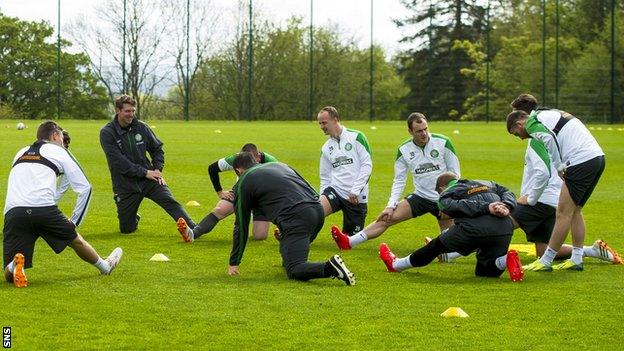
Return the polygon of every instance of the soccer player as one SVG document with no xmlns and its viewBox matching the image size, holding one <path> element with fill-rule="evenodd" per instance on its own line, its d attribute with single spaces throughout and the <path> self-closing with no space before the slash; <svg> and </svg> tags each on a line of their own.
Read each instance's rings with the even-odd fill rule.
<svg viewBox="0 0 624 351">
<path fill-rule="evenodd" d="M 410 255 L 403 258 L 397 258 L 385 242 L 381 244 L 379 250 L 380 257 L 390 272 L 400 272 L 408 268 L 425 266 L 442 253 L 458 252 L 464 256 L 476 251 L 477 262 L 474 275 L 488 277 L 498 277 L 507 269 L 512 281 L 522 280 L 523 272 L 517 252 L 513 250 L 507 251 L 512 237 L 513 225 L 508 213 L 516 206 L 514 194 L 504 187 L 493 182 L 466 180 L 461 180 L 454 173 L 446 172 L 439 176 L 436 183 L 436 190 L 440 193 L 439 204 L 440 211 L 455 219 L 455 225 L 445 231 L 421 248 Z"/>
<path fill-rule="evenodd" d="M 219 173 L 228 170 L 233 170 L 233 161 L 237 154 L 234 154 L 218 160 L 211 164 L 208 168 L 208 172 L 215 191 L 220 199 L 212 212 L 203 218 L 201 222 L 192 229 L 188 226 L 184 218 L 178 218 L 177 227 L 184 241 L 188 242 L 192 242 L 202 235 L 210 232 L 217 224 L 222 219 L 230 215 L 235 211 L 233 205 L 234 193 L 228 190 L 224 191 L 220 182 Z M 253 216 L 253 238 L 256 240 L 262 240 L 266 239 L 268 234 L 269 224 L 265 216 L 260 213 L 255 212 Z M 261 164 L 271 162 L 277 162 L 277 159 L 268 153 L 259 151 L 256 145 L 249 143 L 240 148 L 242 152 L 250 152 L 253 156 L 257 163 Z"/>
<path fill-rule="evenodd" d="M 562 182 L 549 160 L 547 151 L 543 144 L 534 139 L 530 139 L 525 153 L 525 161 L 520 196 L 517 200 L 517 205 L 510 214 L 514 224 L 514 228 L 520 228 L 525 232 L 527 241 L 535 243 L 535 250 L 538 257 L 542 256 L 547 247 L 554 225 L 556 217 L 556 210 Z M 602 240 L 596 240 L 592 246 L 583 246 L 583 256 L 597 258 L 615 264 L 622 264 L 622 260 L 616 251 L 611 248 Z M 556 259 L 566 259 L 571 257 L 572 245 L 563 245 L 556 255 Z M 447 262 L 452 259 L 438 257 L 442 261 Z M 450 253 L 451 257 L 461 256 L 456 253 Z M 426 242 L 432 239 L 426 238 Z"/>
<path fill-rule="evenodd" d="M 341 125 L 338 111 L 333 106 L 326 106 L 318 114 L 317 119 L 321 130 L 331 137 L 322 145 L 320 163 L 320 201 L 323 207 L 325 216 L 338 211 L 343 210 L 343 224 L 342 231 L 350 235 L 361 230 L 364 226 L 367 210 L 368 194 L 369 190 L 368 183 L 372 169 L 371 149 L 365 135 L 360 131 L 349 129 Z"/>
<path fill-rule="evenodd" d="M 23 269 L 32 267 L 32 261 L 36 240 L 41 236 L 57 254 L 63 251 L 69 245 L 83 261 L 93 264 L 104 275 L 110 274 L 120 261 L 123 253 L 121 248 L 115 248 L 107 259 L 102 259 L 89 243 L 76 231 L 76 227 L 81 224 L 85 217 L 91 195 L 91 186 L 77 161 L 63 146 L 63 134 L 59 126 L 53 121 L 42 122 L 37 131 L 37 141 L 32 144 L 19 150 L 13 160 L 13 165 L 9 174 L 8 187 L 4 210 L 3 246 L 4 272 L 5 279 L 18 287 L 25 287 L 29 284 Z M 56 205 L 57 178 L 63 173 L 73 190 L 78 194 L 76 203 L 71 218 L 66 218 Z"/>
<path fill-rule="evenodd" d="M 242 152 L 233 160 L 233 167 L 240 178 L 234 187 L 236 215 L 233 243 L 228 270 L 228 275 L 237 275 L 248 236 L 249 223 L 252 211 L 257 210 L 265 214 L 270 221 L 279 226 L 281 232 L 280 251 L 288 278 L 303 281 L 318 278 L 336 277 L 349 285 L 354 285 L 356 281 L 353 273 L 348 269 L 339 255 L 335 255 L 325 262 L 308 262 L 309 245 L 316 237 L 324 222 L 323 209 L 318 200 L 318 194 L 298 173 L 283 163 L 258 164 L 251 153 Z"/>
<path fill-rule="evenodd" d="M 585 225 L 582 213 L 582 208 L 589 198 L 600 178 L 605 168 L 605 161 L 604 154 L 597 142 L 581 121 L 570 114 L 561 110 L 540 108 L 528 113 L 522 109 L 511 112 L 507 117 L 507 128 L 508 132 L 522 139 L 532 138 L 543 144 L 547 151 L 551 162 L 564 182 L 561 189 L 557 207 L 556 220 L 548 246 L 541 258 L 526 266 L 525 269 L 531 271 L 547 271 L 569 269 L 578 271 L 583 270 L 583 244 L 585 236 Z M 572 232 L 573 247 L 571 258 L 553 267 L 552 262 L 561 248 L 570 228 Z"/>
<path fill-rule="evenodd" d="M 348 250 L 368 240 L 378 237 L 389 227 L 400 222 L 429 213 L 436 217 L 441 231 L 448 228 L 453 224 L 452 219 L 442 218 L 437 205 L 438 195 L 435 189 L 435 184 L 438 176 L 445 172 L 451 172 L 459 176 L 460 172 L 460 165 L 453 145 L 450 139 L 443 135 L 429 133 L 427 120 L 423 114 L 416 112 L 411 114 L 407 119 L 408 132 L 412 137 L 399 145 L 394 167 L 394 178 L 390 198 L 386 207 L 374 222 L 362 230 L 349 237 L 341 232 L 337 227 L 333 226 L 331 230 L 332 236 L 340 249 Z M 414 191 L 406 197 L 399 201 L 405 187 L 408 172 L 412 174 Z"/>
<path fill-rule="evenodd" d="M 149 198 L 165 210 L 176 221 L 182 216 L 192 229 L 195 225 L 185 210 L 174 198 L 163 177 L 164 159 L 163 144 L 146 124 L 135 118 L 136 102 L 131 96 L 121 95 L 115 102 L 115 109 L 116 113 L 113 119 L 100 130 L 100 142 L 106 156 L 111 176 L 118 219 L 121 233 L 133 233 L 137 228 L 140 218 L 137 212 L 140 204 L 144 198 Z M 146 157 L 149 152 L 150 158 Z"/>
</svg>

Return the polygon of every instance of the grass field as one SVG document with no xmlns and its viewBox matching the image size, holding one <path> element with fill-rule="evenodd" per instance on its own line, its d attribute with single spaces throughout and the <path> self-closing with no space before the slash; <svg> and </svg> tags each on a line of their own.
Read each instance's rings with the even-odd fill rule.
<svg viewBox="0 0 624 351">
<path fill-rule="evenodd" d="M 522 283 L 511 283 L 505 274 L 501 279 L 481 279 L 473 276 L 474 256 L 447 265 L 435 262 L 426 267 L 390 275 L 376 255 L 379 243 L 386 240 L 399 255 L 406 255 L 422 245 L 423 235 L 435 235 L 438 226 L 431 216 L 410 220 L 389 229 L 382 237 L 342 254 L 345 260 L 358 279 L 356 287 L 348 287 L 338 280 L 318 280 L 304 283 L 287 280 L 282 268 L 276 239 L 249 242 L 237 277 L 226 275 L 234 217 L 223 220 L 214 231 L 192 244 L 183 244 L 170 217 L 148 199 L 140 207 L 142 218 L 138 231 L 130 235 L 119 235 L 108 169 L 99 142 L 99 130 L 106 121 L 60 121 L 72 134 L 71 150 L 84 168 L 94 189 L 89 215 L 79 231 L 104 257 L 117 245 L 126 251 L 122 262 L 112 276 L 100 276 L 96 269 L 78 259 L 70 248 L 57 257 L 42 239 L 37 244 L 33 269 L 27 270 L 30 286 L 20 290 L 7 283 L 0 284 L 0 324 L 12 327 L 12 340 L 14 349 L 379 349 L 587 349 L 614 350 L 624 348 L 622 332 L 624 300 L 624 268 L 586 259 L 584 272 L 528 273 Z M 314 185 L 318 185 L 318 163 L 320 147 L 326 138 L 314 122 L 157 122 L 152 127 L 165 144 L 165 178 L 179 202 L 198 201 L 202 206 L 187 208 L 196 221 L 209 212 L 217 199 L 207 175 L 207 165 L 221 157 L 236 152 L 244 142 L 253 142 L 296 169 Z M 429 130 L 452 137 L 466 178 L 492 179 L 518 192 L 522 173 L 525 143 L 507 134 L 503 123 L 433 123 Z M 624 252 L 621 176 L 624 172 L 624 132 L 613 126 L 596 126 L 593 132 L 606 153 L 608 167 L 584 212 L 588 230 L 586 244 L 600 238 Z M 408 137 L 403 122 L 348 122 L 344 125 L 363 131 L 371 143 L 374 164 L 367 224 L 383 209 L 389 195 L 397 146 Z M 16 131 L 14 121 L 0 121 L 0 198 L 4 199 L 11 160 L 17 150 L 33 141 L 37 123 L 30 123 L 25 131 Z M 338 251 L 328 232 L 331 223 L 341 223 L 341 213 L 327 217 L 324 228 L 311 248 L 310 260 L 324 260 Z M 465 319 L 439 317 L 449 306 L 459 306 L 471 316 Z M 69 193 L 60 204 L 67 213 L 71 212 L 75 197 Z M 164 263 L 148 261 L 154 253 L 165 253 L 172 261 Z M 234 184 L 234 173 L 221 174 L 224 186 Z M 525 243 L 524 233 L 517 231 L 513 243 Z M 524 263 L 533 259 L 522 255 Z"/>
</svg>

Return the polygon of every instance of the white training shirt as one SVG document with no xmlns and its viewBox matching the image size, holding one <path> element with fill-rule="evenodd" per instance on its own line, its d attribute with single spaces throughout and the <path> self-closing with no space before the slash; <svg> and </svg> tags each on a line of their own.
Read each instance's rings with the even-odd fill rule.
<svg viewBox="0 0 624 351">
<path fill-rule="evenodd" d="M 561 129 L 556 136 L 553 131 L 562 116 L 561 111 L 557 110 L 540 110 L 538 111 L 532 111 L 526 126 L 526 129 L 530 136 L 542 142 L 546 147 L 550 156 L 551 161 L 557 171 L 562 171 L 567 167 L 576 165 L 605 154 L 595 139 L 581 121 L 577 118 L 571 118 Z"/>
<path fill-rule="evenodd" d="M 367 203 L 369 190 L 368 183 L 372 170 L 371 150 L 368 141 L 363 133 L 342 126 L 342 131 L 337 139 L 330 137 L 321 148 L 320 171 L 320 193 L 330 186 L 334 188 L 340 197 L 348 199 L 349 193 L 357 195 L 359 203 Z"/>
<path fill-rule="evenodd" d="M 460 176 L 460 165 L 453 146 L 451 140 L 445 136 L 440 134 L 429 134 L 429 140 L 426 145 L 422 148 L 416 145 L 411 138 L 402 143 L 399 147 L 394 165 L 394 178 L 390 198 L 386 207 L 395 208 L 400 199 L 406 184 L 407 174 L 412 173 L 414 189 L 413 193 L 423 198 L 433 201 L 437 201 L 439 196 L 435 189 L 436 182 L 439 175 L 448 171 Z"/>
<path fill-rule="evenodd" d="M 560 192 L 562 185 L 562 181 L 558 175 L 557 171 L 551 163 L 545 145 L 534 139 L 530 139 L 526 148 L 524 170 L 521 187 L 521 196 L 527 196 L 527 201 L 530 206 L 534 206 L 538 202 L 555 207 L 557 207 Z"/>
<path fill-rule="evenodd" d="M 57 187 L 57 175 L 50 167 L 37 163 L 20 163 L 12 167 L 9 176 L 7 193 L 4 210 L 5 215 L 13 207 L 43 207 L 55 205 L 59 197 Z M 76 204 L 70 220 L 77 226 L 82 222 L 86 215 L 91 195 L 91 186 L 79 165 L 69 151 L 58 145 L 51 143 L 44 143 L 40 149 L 40 154 L 53 163 L 66 178 L 74 192 L 78 193 Z M 13 159 L 13 163 L 28 150 L 30 146 L 20 149 Z"/>
</svg>

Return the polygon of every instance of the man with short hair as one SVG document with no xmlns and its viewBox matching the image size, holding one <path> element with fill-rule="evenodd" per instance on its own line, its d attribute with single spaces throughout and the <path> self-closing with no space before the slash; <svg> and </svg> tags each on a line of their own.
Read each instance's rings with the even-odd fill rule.
<svg viewBox="0 0 624 351">
<path fill-rule="evenodd" d="M 83 261 L 93 264 L 104 275 L 110 274 L 120 261 L 123 253 L 121 248 L 115 248 L 106 259 L 102 259 L 93 248 L 76 230 L 85 218 L 91 195 L 91 186 L 77 161 L 63 146 L 63 134 L 59 126 L 54 121 L 44 121 L 37 130 L 37 141 L 31 145 L 23 148 L 15 155 L 8 179 L 8 187 L 4 210 L 3 246 L 4 250 L 4 275 L 6 280 L 13 283 L 16 287 L 25 287 L 29 285 L 24 270 L 31 267 L 36 240 L 41 236 L 58 255 L 69 245 Z M 57 178 L 63 174 L 72 188 L 78 195 L 71 218 L 67 218 L 58 208 L 56 204 Z"/>
<path fill-rule="evenodd" d="M 441 212 L 455 219 L 455 224 L 423 247 L 406 257 L 402 258 L 397 258 L 385 242 L 381 244 L 379 250 L 380 258 L 390 272 L 399 272 L 414 267 L 419 267 L 427 265 L 442 253 L 458 252 L 464 256 L 476 251 L 477 262 L 475 268 L 475 275 L 487 277 L 499 277 L 507 268 L 511 281 L 519 281 L 523 279 L 523 272 L 517 252 L 508 248 L 512 237 L 513 225 L 508 213 L 516 206 L 514 194 L 504 187 L 491 181 L 460 180 L 458 176 L 450 172 L 445 172 L 439 176 L 436 182 L 436 191 L 440 192 L 439 207 Z"/>
<path fill-rule="evenodd" d="M 233 170 L 233 161 L 237 154 L 234 154 L 217 160 L 208 167 L 208 172 L 215 191 L 220 199 L 211 213 L 206 216 L 191 230 L 183 217 L 177 220 L 177 227 L 184 241 L 188 242 L 192 242 L 202 235 L 210 232 L 217 224 L 222 219 L 230 215 L 234 212 L 234 208 L 233 204 L 234 196 L 233 192 L 228 190 L 224 191 L 220 182 L 219 173 L 228 170 Z M 253 238 L 256 240 L 263 240 L 267 238 L 269 226 L 269 223 L 264 215 L 260 213 L 254 212 L 253 219 Z M 265 152 L 259 151 L 256 145 L 249 143 L 240 148 L 242 152 L 250 152 L 253 156 L 257 163 L 262 164 L 270 162 L 277 162 L 276 158 Z"/>
<path fill-rule="evenodd" d="M 331 230 L 332 236 L 340 249 L 348 250 L 366 241 L 380 236 L 388 227 L 411 218 L 415 218 L 429 213 L 437 218 L 441 232 L 452 225 L 452 219 L 442 218 L 437 205 L 439 195 L 435 190 L 435 183 L 439 175 L 445 172 L 451 172 L 459 176 L 460 172 L 460 165 L 451 140 L 444 135 L 429 133 L 426 117 L 422 113 L 414 112 L 407 119 L 407 131 L 412 137 L 399 145 L 394 166 L 394 178 L 390 198 L 386 207 L 374 222 L 361 231 L 355 233 L 350 237 L 342 233 L 338 227 L 333 226 Z M 403 199 L 399 201 L 405 187 L 408 172 L 412 174 L 414 191 Z"/>
<path fill-rule="evenodd" d="M 233 161 L 233 167 L 239 178 L 234 187 L 236 216 L 233 243 L 228 270 L 228 275 L 237 275 L 248 237 L 249 223 L 252 211 L 259 210 L 281 230 L 280 253 L 288 278 L 303 281 L 319 278 L 337 277 L 348 285 L 355 285 L 355 275 L 348 269 L 339 255 L 335 255 L 325 262 L 308 262 L 309 247 L 324 224 L 324 216 L 323 209 L 318 200 L 318 194 L 296 171 L 284 164 L 275 162 L 262 164 L 258 164 L 250 152 L 240 152 Z"/>
<path fill-rule="evenodd" d="M 507 131 L 521 139 L 532 138 L 543 144 L 554 167 L 564 181 L 557 206 L 556 220 L 548 246 L 541 258 L 526 266 L 526 270 L 533 271 L 546 271 L 570 269 L 579 271 L 583 270 L 583 244 L 585 236 L 585 226 L 582 210 L 598 182 L 605 168 L 605 162 L 604 153 L 594 138 L 581 121 L 565 111 L 553 109 L 537 109 L 528 113 L 523 110 L 516 110 L 507 115 Z M 552 262 L 561 248 L 570 228 L 572 232 L 573 247 L 571 258 L 553 267 Z"/>
<path fill-rule="evenodd" d="M 137 228 L 140 218 L 137 212 L 143 198 L 149 198 L 161 207 L 176 221 L 183 217 L 191 228 L 196 226 L 185 210 L 174 198 L 163 177 L 164 159 L 163 144 L 156 136 L 148 125 L 135 118 L 136 100 L 127 95 L 121 95 L 115 102 L 115 109 L 116 113 L 113 119 L 100 130 L 100 142 L 106 156 L 111 176 L 120 231 L 125 234 L 134 232 Z"/>
<path fill-rule="evenodd" d="M 320 163 L 320 201 L 323 207 L 325 216 L 338 211 L 343 210 L 343 223 L 342 232 L 352 235 L 363 229 L 367 212 L 368 195 L 369 189 L 368 184 L 372 169 L 371 148 L 365 135 L 360 131 L 349 129 L 341 125 L 340 119 L 337 109 L 331 106 L 325 106 L 318 114 L 317 119 L 321 130 L 331 137 L 322 145 Z"/>
</svg>

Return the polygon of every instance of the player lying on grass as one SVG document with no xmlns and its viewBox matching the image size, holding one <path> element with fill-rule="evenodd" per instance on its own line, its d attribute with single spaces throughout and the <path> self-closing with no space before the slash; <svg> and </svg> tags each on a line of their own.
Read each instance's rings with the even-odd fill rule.
<svg viewBox="0 0 624 351">
<path fill-rule="evenodd" d="M 53 120 L 41 123 L 37 131 L 37 140 L 32 145 L 23 148 L 15 155 L 8 179 L 8 186 L 4 212 L 4 238 L 3 242 L 4 274 L 6 280 L 13 283 L 16 287 L 25 287 L 29 284 L 24 270 L 31 267 L 36 240 L 41 236 L 57 254 L 63 251 L 69 245 L 83 261 L 93 264 L 103 274 L 110 274 L 120 261 L 122 256 L 121 248 L 115 248 L 106 259 L 102 259 L 89 243 L 75 229 L 80 225 L 85 217 L 91 196 L 91 186 L 76 159 L 63 146 L 63 134 L 61 129 Z M 72 189 L 78 194 L 71 218 L 67 218 L 57 207 L 57 179 L 63 173 Z"/>
<path fill-rule="evenodd" d="M 441 212 L 445 215 L 455 219 L 455 224 L 423 247 L 403 258 L 397 258 L 386 243 L 382 243 L 379 248 L 379 256 L 390 272 L 399 272 L 414 267 L 419 267 L 427 265 L 442 253 L 457 252 L 466 255 L 472 252 L 476 252 L 477 262 L 475 268 L 475 275 L 487 277 L 499 277 L 507 268 L 511 281 L 519 281 L 523 279 L 523 272 L 517 252 L 513 250 L 508 250 L 513 231 L 513 225 L 508 213 L 516 206 L 515 195 L 504 187 L 493 182 L 467 180 L 461 179 L 449 171 L 439 176 L 436 183 L 436 189 L 440 194 L 439 205 Z"/>
<path fill-rule="evenodd" d="M 435 184 L 439 175 L 448 171 L 460 175 L 460 165 L 452 143 L 450 139 L 440 134 L 432 134 L 428 132 L 428 124 L 426 118 L 422 113 L 414 112 L 407 119 L 407 130 L 411 137 L 399 146 L 394 166 L 394 179 L 390 198 L 386 207 L 375 221 L 362 230 L 350 236 L 344 235 L 337 226 L 332 226 L 331 231 L 332 236 L 339 248 L 343 250 L 348 250 L 366 241 L 380 236 L 388 227 L 411 218 L 415 218 L 428 213 L 436 217 L 441 231 L 450 227 L 454 222 L 450 219 L 441 219 L 437 203 L 439 195 L 435 189 Z M 404 190 L 408 173 L 412 173 L 414 191 L 402 200 L 399 199 Z"/>
<path fill-rule="evenodd" d="M 354 285 L 356 281 L 353 273 L 348 269 L 339 255 L 335 255 L 325 262 L 308 262 L 310 244 L 316 237 L 324 222 L 324 213 L 316 192 L 299 174 L 285 164 L 279 163 L 258 164 L 251 153 L 242 152 L 234 158 L 233 166 L 239 178 L 234 187 L 234 199 L 236 219 L 233 238 L 233 243 L 228 270 L 229 275 L 239 275 L 239 268 L 248 237 L 249 223 L 252 211 L 259 210 L 266 215 L 269 220 L 279 227 L 282 237 L 279 242 L 282 261 L 288 278 L 297 280 L 306 281 L 311 279 L 335 277 L 343 281 L 348 285 Z"/>
<path fill-rule="evenodd" d="M 192 242 L 204 234 L 209 233 L 217 224 L 222 219 L 230 215 L 234 212 L 234 208 L 233 204 L 234 196 L 233 192 L 229 190 L 223 190 L 218 173 L 233 169 L 233 161 L 236 154 L 219 159 L 208 167 L 208 172 L 215 191 L 220 200 L 214 208 L 211 213 L 204 217 L 201 222 L 191 229 L 184 218 L 179 218 L 177 222 L 177 227 L 184 241 L 188 242 Z M 268 231 L 270 223 L 262 213 L 254 212 L 253 217 L 253 238 L 256 240 L 263 240 L 267 238 Z M 259 151 L 256 145 L 249 143 L 243 146 L 241 152 L 250 152 L 253 156 L 257 163 L 262 164 L 270 162 L 277 162 L 277 159 L 268 153 Z"/>
</svg>

